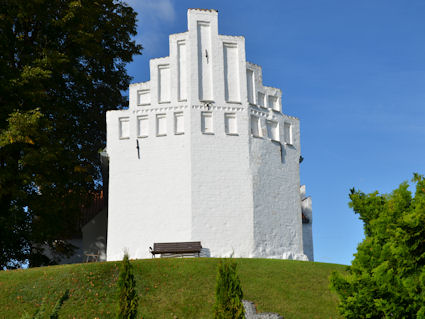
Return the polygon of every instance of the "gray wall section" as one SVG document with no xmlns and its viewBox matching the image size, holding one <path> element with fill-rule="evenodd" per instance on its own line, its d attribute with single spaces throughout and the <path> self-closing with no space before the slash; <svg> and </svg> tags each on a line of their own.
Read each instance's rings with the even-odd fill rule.
<svg viewBox="0 0 425 319">
<path fill-rule="evenodd" d="M 302 230 L 303 234 L 303 242 L 304 254 L 308 257 L 309 261 L 314 261 L 313 245 L 312 224 L 312 201 L 311 197 L 307 197 L 302 200 L 301 205 L 302 203 L 302 211 L 305 216 L 309 219 L 309 223 L 303 224 Z"/>
<path fill-rule="evenodd" d="M 47 245 L 42 245 L 43 250 L 43 254 L 49 258 L 50 259 L 55 259 L 55 261 L 59 264 L 68 264 L 81 263 L 84 259 L 84 253 L 82 247 L 82 239 L 80 238 L 73 238 L 75 239 L 65 240 L 69 243 L 76 247 L 74 253 L 71 257 L 67 258 L 63 258 L 59 260 L 59 258 L 55 257 L 57 255 L 52 254 L 51 250 L 50 249 Z"/>
<path fill-rule="evenodd" d="M 107 213 L 107 209 L 105 208 L 100 212 L 82 228 L 82 233 L 83 237 L 82 242 L 82 249 L 84 253 L 99 254 L 99 261 L 106 261 L 106 250 L 107 226 L 108 218 Z"/>
</svg>

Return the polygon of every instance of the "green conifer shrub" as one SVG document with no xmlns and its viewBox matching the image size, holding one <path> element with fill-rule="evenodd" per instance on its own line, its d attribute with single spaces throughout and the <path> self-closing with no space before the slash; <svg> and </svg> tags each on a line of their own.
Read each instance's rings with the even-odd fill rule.
<svg viewBox="0 0 425 319">
<path fill-rule="evenodd" d="M 68 288 L 65 292 L 56 303 L 50 316 L 50 319 L 58 319 L 59 317 L 59 312 L 63 304 L 69 297 L 69 291 Z"/>
<path fill-rule="evenodd" d="M 129 259 L 128 253 L 126 252 L 122 261 L 119 275 L 118 284 L 118 300 L 117 315 L 117 319 L 135 319 L 137 315 L 138 301 L 138 297 L 136 289 L 136 283 L 132 269 Z"/>
<path fill-rule="evenodd" d="M 35 312 L 32 316 L 27 313 L 26 313 L 20 318 L 23 319 L 41 319 L 45 318 L 54 319 L 58 319 L 59 317 L 59 312 L 64 302 L 68 299 L 69 299 L 69 290 L 67 289 L 64 293 L 58 300 L 55 305 L 50 315 L 46 314 L 47 310 L 46 307 L 45 298 L 43 298 L 41 305 Z"/>
<path fill-rule="evenodd" d="M 221 260 L 218 267 L 216 286 L 216 300 L 214 308 L 214 319 L 244 319 L 244 308 L 242 302 L 243 294 L 239 277 L 236 272 L 237 264 L 231 260 Z"/>
</svg>

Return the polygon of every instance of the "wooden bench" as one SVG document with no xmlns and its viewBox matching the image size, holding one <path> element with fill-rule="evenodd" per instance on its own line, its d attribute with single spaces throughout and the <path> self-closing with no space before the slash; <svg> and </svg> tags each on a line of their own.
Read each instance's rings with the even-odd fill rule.
<svg viewBox="0 0 425 319">
<path fill-rule="evenodd" d="M 174 255 L 181 254 L 183 258 L 183 254 L 197 254 L 199 258 L 202 247 L 200 242 L 175 242 L 171 243 L 154 243 L 154 247 L 149 247 L 153 259 L 157 253 L 162 255 L 167 254 Z"/>
</svg>

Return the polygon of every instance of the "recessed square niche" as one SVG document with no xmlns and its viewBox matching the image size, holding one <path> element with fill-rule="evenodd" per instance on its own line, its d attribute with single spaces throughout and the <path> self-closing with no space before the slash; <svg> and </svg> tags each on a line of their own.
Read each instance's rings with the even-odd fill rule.
<svg viewBox="0 0 425 319">
<path fill-rule="evenodd" d="M 136 119 L 138 119 L 138 137 L 148 137 L 149 133 L 149 119 L 147 115 L 142 115 L 144 116 L 140 116 Z"/>
<path fill-rule="evenodd" d="M 269 95 L 268 98 L 268 107 L 274 110 L 275 110 L 279 111 L 278 98 L 277 96 L 273 96 Z"/>
<path fill-rule="evenodd" d="M 260 92 L 258 92 L 257 95 L 257 105 L 261 107 L 265 107 L 265 94 L 264 94 Z"/>
<path fill-rule="evenodd" d="M 251 134 L 255 137 L 261 137 L 261 130 L 260 121 L 259 117 L 255 116 L 256 115 L 251 115 Z"/>
<path fill-rule="evenodd" d="M 292 127 L 291 123 L 285 122 L 284 125 L 284 142 L 287 144 L 291 145 L 293 144 L 292 135 Z"/>
<path fill-rule="evenodd" d="M 237 125 L 236 114 L 234 113 L 225 113 L 225 130 L 226 134 L 233 135 L 237 135 Z"/>
<path fill-rule="evenodd" d="M 130 136 L 130 122 L 128 117 L 121 117 L 123 118 L 119 118 L 119 138 L 122 139 L 128 139 Z"/>
<path fill-rule="evenodd" d="M 254 71 L 249 69 L 247 69 L 246 72 L 247 82 L 247 86 L 248 102 L 252 104 L 255 104 L 255 84 Z"/>
<path fill-rule="evenodd" d="M 157 114 L 156 117 L 156 135 L 159 136 L 166 136 L 167 132 L 166 121 L 166 115 L 164 114 Z"/>
<path fill-rule="evenodd" d="M 174 115 L 174 130 L 176 135 L 183 134 L 184 134 L 184 121 L 183 112 L 175 112 Z"/>
<path fill-rule="evenodd" d="M 279 136 L 279 132 L 278 123 L 274 121 L 271 121 L 267 120 L 266 122 L 267 130 L 267 134 L 270 139 L 274 141 L 278 141 L 280 140 Z"/>
<path fill-rule="evenodd" d="M 137 104 L 140 106 L 146 105 L 150 105 L 151 103 L 151 98 L 150 91 L 149 89 L 145 89 L 143 90 L 138 90 L 137 93 Z"/>
<path fill-rule="evenodd" d="M 202 112 L 201 115 L 201 127 L 202 133 L 207 134 L 213 134 L 213 116 L 211 112 Z"/>
</svg>

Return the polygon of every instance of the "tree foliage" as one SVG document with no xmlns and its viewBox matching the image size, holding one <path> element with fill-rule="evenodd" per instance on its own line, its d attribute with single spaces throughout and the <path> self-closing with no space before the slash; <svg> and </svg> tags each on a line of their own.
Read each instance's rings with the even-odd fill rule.
<svg viewBox="0 0 425 319">
<path fill-rule="evenodd" d="M 408 183 L 404 182 L 390 194 L 382 195 L 377 192 L 366 194 L 352 188 L 350 196 L 350 205 L 364 223 L 365 240 L 359 245 L 347 277 L 334 273 L 331 278 L 331 284 L 340 297 L 339 311 L 346 318 L 425 318 L 425 180 L 423 176 L 414 173 L 413 181 L 417 187 L 413 197 L 410 191 Z"/>
<path fill-rule="evenodd" d="M 221 260 L 218 267 L 216 286 L 216 300 L 214 308 L 214 318 L 219 319 L 241 319 L 245 318 L 244 313 L 244 309 L 242 301 L 243 295 L 240 280 L 237 274 L 237 264 L 231 260 Z"/>
<path fill-rule="evenodd" d="M 118 282 L 118 300 L 117 315 L 117 319 L 135 319 L 137 316 L 138 301 L 138 297 L 136 289 L 136 284 L 133 273 L 132 269 L 132 265 L 130 263 L 128 253 L 125 253 L 121 266 Z"/>
<path fill-rule="evenodd" d="M 136 12 L 120 0 L 28 0 L 2 0 L 0 15 L 0 251 L 0 267 L 15 268 L 28 258 L 31 265 L 56 262 L 42 255 L 42 246 L 48 246 L 60 256 L 71 252 L 72 247 L 62 240 L 72 237 L 78 230 L 78 216 L 82 205 L 89 202 L 100 184 L 101 176 L 98 151 L 105 146 L 106 130 L 105 115 L 107 110 L 119 108 L 127 105 L 127 99 L 121 92 L 127 89 L 130 79 L 124 67 L 135 54 L 140 54 L 142 48 L 131 39 L 136 33 Z"/>
</svg>

